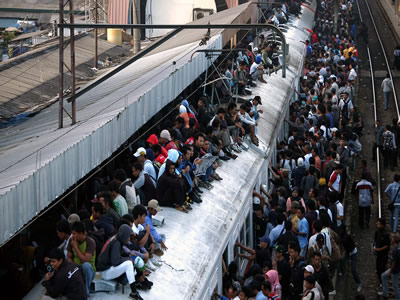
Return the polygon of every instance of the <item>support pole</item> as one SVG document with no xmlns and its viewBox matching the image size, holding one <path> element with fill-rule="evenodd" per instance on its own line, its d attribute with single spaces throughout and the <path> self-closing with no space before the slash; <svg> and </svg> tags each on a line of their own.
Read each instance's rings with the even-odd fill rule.
<svg viewBox="0 0 400 300">
<path fill-rule="evenodd" d="M 59 116 L 58 129 L 63 128 L 63 82 L 64 76 L 63 72 L 64 60 L 64 28 L 59 28 Z M 64 8 L 64 4 L 63 0 L 59 0 L 59 24 L 63 24 L 64 23 L 63 14 Z"/>
<path fill-rule="evenodd" d="M 138 9 L 140 13 L 140 3 L 137 3 L 140 1 L 132 0 L 132 24 L 135 25 L 139 24 L 139 20 L 140 16 L 138 14 Z M 140 29 L 138 28 L 133 28 L 133 53 L 136 54 L 140 51 Z"/>
<path fill-rule="evenodd" d="M 95 28 L 95 33 L 94 31 L 95 37 L 95 45 L 94 62 L 94 68 L 98 69 L 98 30 L 99 29 Z M 98 0 L 95 0 L 95 24 L 99 23 L 98 22 Z"/>
<path fill-rule="evenodd" d="M 76 89 L 75 58 L 75 42 L 74 33 L 75 29 L 74 28 L 70 28 L 70 51 L 71 63 L 70 67 L 72 78 L 71 96 L 72 96 L 72 124 L 73 126 L 76 122 L 76 108 L 75 93 Z M 74 24 L 73 0 L 69 0 L 70 12 L 69 11 L 70 17 L 70 24 Z"/>
</svg>

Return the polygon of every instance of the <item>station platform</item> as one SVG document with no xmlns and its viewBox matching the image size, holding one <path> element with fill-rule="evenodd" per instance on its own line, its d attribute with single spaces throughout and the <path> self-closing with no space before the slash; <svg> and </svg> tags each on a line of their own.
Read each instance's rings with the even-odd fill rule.
<svg viewBox="0 0 400 300">
<path fill-rule="evenodd" d="M 398 45 L 399 43 L 400 45 L 400 14 L 398 11 L 400 4 L 399 2 L 399 7 L 397 7 L 396 4 L 394 6 L 392 0 L 383 0 L 381 1 L 377 1 L 376 3 L 381 6 L 386 18 L 387 18 L 392 26 L 392 29 L 396 39 Z"/>
</svg>

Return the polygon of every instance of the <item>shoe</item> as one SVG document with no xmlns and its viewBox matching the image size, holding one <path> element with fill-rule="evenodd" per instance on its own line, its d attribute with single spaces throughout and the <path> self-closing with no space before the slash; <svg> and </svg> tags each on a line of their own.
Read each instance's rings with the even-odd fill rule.
<svg viewBox="0 0 400 300">
<path fill-rule="evenodd" d="M 178 211 L 186 213 L 188 213 L 188 210 L 182 206 L 176 205 L 175 207 Z"/>
<path fill-rule="evenodd" d="M 152 271 L 155 271 L 156 269 L 156 267 L 152 264 L 151 260 L 148 260 L 146 263 L 146 267 Z"/>
<path fill-rule="evenodd" d="M 227 161 L 231 159 L 227 156 L 221 156 L 223 157 L 220 157 L 218 158 L 224 161 Z"/>
<path fill-rule="evenodd" d="M 194 189 L 197 193 L 202 194 L 203 192 L 200 188 L 196 186 Z"/>
<path fill-rule="evenodd" d="M 201 198 L 197 195 L 196 196 L 195 192 L 192 192 L 191 196 L 190 196 L 193 201 L 193 202 L 197 203 L 201 203 L 202 202 Z"/>
<path fill-rule="evenodd" d="M 358 284 L 357 291 L 358 292 L 360 292 L 362 288 L 362 287 L 361 283 L 359 286 Z"/>
<path fill-rule="evenodd" d="M 382 291 L 377 293 L 379 296 L 385 297 L 388 297 L 388 295 L 385 295 Z"/>
<path fill-rule="evenodd" d="M 207 182 L 204 183 L 206 188 L 209 190 L 211 190 L 213 187 L 213 185 Z"/>
<path fill-rule="evenodd" d="M 132 292 L 129 294 L 129 298 L 135 300 L 144 300 L 137 291 L 136 292 Z"/>
<path fill-rule="evenodd" d="M 163 264 L 155 258 L 153 257 L 154 258 L 150 258 L 151 263 L 155 266 L 158 267 L 159 267 Z"/>
<path fill-rule="evenodd" d="M 163 255 L 164 255 L 163 249 L 162 251 L 159 247 L 158 249 L 156 249 L 154 250 L 154 254 L 160 257 Z"/>
<path fill-rule="evenodd" d="M 330 291 L 329 294 L 330 295 L 336 295 L 336 290 L 332 290 L 334 291 Z"/>
<path fill-rule="evenodd" d="M 145 278 L 142 284 L 149 286 L 151 288 L 153 286 L 153 282 L 150 281 L 146 278 Z"/>
<path fill-rule="evenodd" d="M 150 289 L 151 287 L 147 285 L 142 282 L 137 282 L 135 283 L 136 289 L 145 291 Z"/>
</svg>

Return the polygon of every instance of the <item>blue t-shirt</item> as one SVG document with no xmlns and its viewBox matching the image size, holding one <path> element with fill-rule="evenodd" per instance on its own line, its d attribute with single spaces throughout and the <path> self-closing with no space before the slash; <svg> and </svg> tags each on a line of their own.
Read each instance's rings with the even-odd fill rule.
<svg viewBox="0 0 400 300">
<path fill-rule="evenodd" d="M 306 233 L 306 236 L 304 236 L 298 235 L 298 239 L 300 246 L 300 248 L 303 248 L 307 246 L 308 236 L 308 229 L 309 227 L 307 219 L 304 216 L 303 218 L 298 220 L 298 231 L 302 233 Z"/>
<path fill-rule="evenodd" d="M 400 188 L 400 184 L 396 182 L 392 182 L 394 183 L 389 184 L 385 190 L 385 193 L 388 193 L 390 196 L 391 202 L 395 202 L 396 204 L 400 205 L 400 192 L 397 194 L 399 188 Z M 397 195 L 396 199 L 393 198 L 396 196 L 396 193 Z"/>
<path fill-rule="evenodd" d="M 268 297 L 263 294 L 262 291 L 259 291 L 256 297 L 256 300 L 268 300 Z"/>
</svg>

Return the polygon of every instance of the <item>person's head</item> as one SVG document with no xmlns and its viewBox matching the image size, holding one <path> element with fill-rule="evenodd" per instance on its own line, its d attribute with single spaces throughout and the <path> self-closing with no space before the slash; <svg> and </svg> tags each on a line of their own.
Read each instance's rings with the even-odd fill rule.
<svg viewBox="0 0 400 300">
<path fill-rule="evenodd" d="M 104 213 L 104 209 L 103 205 L 99 202 L 97 202 L 93 204 L 92 209 L 92 215 L 95 220 L 99 219 Z"/>
<path fill-rule="evenodd" d="M 200 133 L 197 133 L 194 137 L 194 141 L 196 146 L 200 148 L 202 148 L 204 143 L 205 138 L 204 134 Z"/>
<path fill-rule="evenodd" d="M 395 174 L 394 176 L 394 180 L 395 182 L 399 182 L 400 180 L 400 174 Z"/>
<path fill-rule="evenodd" d="M 400 235 L 397 233 L 393 233 L 392 236 L 392 244 L 394 245 L 398 245 L 400 242 Z"/>
<path fill-rule="evenodd" d="M 264 249 L 268 248 L 271 243 L 271 242 L 268 236 L 264 236 L 259 239 L 260 241 L 260 248 Z"/>
<path fill-rule="evenodd" d="M 168 142 L 172 140 L 170 132 L 169 133 L 168 129 L 165 129 L 161 131 L 159 141 L 160 144 L 163 145 L 167 144 Z"/>
<path fill-rule="evenodd" d="M 305 278 L 310 275 L 313 275 L 314 273 L 314 267 L 312 265 L 309 265 L 305 266 L 303 270 L 304 278 Z"/>
<path fill-rule="evenodd" d="M 300 251 L 300 247 L 297 241 L 292 241 L 289 243 L 288 250 L 289 256 L 293 258 L 293 259 L 297 259 L 299 256 Z"/>
<path fill-rule="evenodd" d="M 302 206 L 300 206 L 297 210 L 297 214 L 300 220 L 301 219 L 304 217 L 305 211 L 304 207 Z"/>
<path fill-rule="evenodd" d="M 119 186 L 115 180 L 113 180 L 108 184 L 108 188 L 110 189 L 111 194 L 114 199 L 119 195 Z"/>
<path fill-rule="evenodd" d="M 142 164 L 145 162 L 146 158 L 146 149 L 142 147 L 141 147 L 137 149 L 133 156 L 138 160 L 136 161 Z"/>
<path fill-rule="evenodd" d="M 262 219 L 264 216 L 264 212 L 262 207 L 260 206 L 262 205 L 257 204 L 255 205 L 254 205 L 253 209 L 256 217 L 260 219 Z"/>
<path fill-rule="evenodd" d="M 285 253 L 285 248 L 281 245 L 277 245 L 275 248 L 275 254 L 278 260 L 282 259 L 283 257 L 284 259 Z"/>
<path fill-rule="evenodd" d="M 57 236 L 58 236 L 60 240 L 67 240 L 71 234 L 70 223 L 66 220 L 61 220 L 56 224 L 56 228 Z"/>
<path fill-rule="evenodd" d="M 376 225 L 377 229 L 384 229 L 384 228 L 386 224 L 386 220 L 383 218 L 378 218 L 377 223 L 376 221 Z"/>
<path fill-rule="evenodd" d="M 315 283 L 316 281 L 314 276 L 312 275 L 308 275 L 310 276 L 305 277 L 304 281 L 306 289 L 309 290 L 313 289 L 315 287 Z"/>
<path fill-rule="evenodd" d="M 50 265 L 52 266 L 55 271 L 57 271 L 65 260 L 65 255 L 62 249 L 58 248 L 53 248 L 50 252 L 48 256 Z"/>
<path fill-rule="evenodd" d="M 87 233 L 86 230 L 84 222 L 80 221 L 72 224 L 71 227 L 72 236 L 77 242 L 82 243 L 86 238 Z"/>
<path fill-rule="evenodd" d="M 201 97 L 201 99 L 200 97 L 198 101 L 197 105 L 198 103 L 198 108 L 202 108 L 206 106 L 206 103 L 207 101 L 205 97 Z"/>
<path fill-rule="evenodd" d="M 261 97 L 260 96 L 256 96 L 252 99 L 254 100 L 252 101 L 255 106 L 258 106 L 256 105 L 261 104 Z"/>
<path fill-rule="evenodd" d="M 336 173 L 341 174 L 342 174 L 343 170 L 343 165 L 339 164 L 338 164 L 335 169 Z"/>
<path fill-rule="evenodd" d="M 318 234 L 316 238 L 316 242 L 319 248 L 322 248 L 324 245 L 325 244 L 324 235 L 320 233 L 321 234 Z"/>
<path fill-rule="evenodd" d="M 162 152 L 162 150 L 161 145 L 157 144 L 155 144 L 151 146 L 151 148 L 154 154 L 154 158 L 155 157 L 159 156 Z"/>
<path fill-rule="evenodd" d="M 175 121 L 175 127 L 179 129 L 181 129 L 184 125 L 185 127 L 185 122 L 183 118 L 181 117 L 177 117 Z"/>
<path fill-rule="evenodd" d="M 165 172 L 170 176 L 175 174 L 175 165 L 172 161 L 168 160 L 166 162 Z"/>
<path fill-rule="evenodd" d="M 113 176 L 114 180 L 118 183 L 116 184 L 120 184 L 127 179 L 127 176 L 125 171 L 123 170 L 125 169 L 117 169 L 113 174 Z"/>
<path fill-rule="evenodd" d="M 132 166 L 132 174 L 134 178 L 138 178 L 140 174 L 143 169 L 143 165 L 141 163 L 137 162 L 135 162 Z"/>
<path fill-rule="evenodd" d="M 248 300 L 252 295 L 250 288 L 246 286 L 243 286 L 238 296 L 240 300 Z"/>
<path fill-rule="evenodd" d="M 185 144 L 182 148 L 181 152 L 182 152 L 183 159 L 186 161 L 189 161 L 191 157 L 192 148 L 189 145 Z"/>
<path fill-rule="evenodd" d="M 147 214 L 147 210 L 146 209 L 143 205 L 139 204 L 132 209 L 132 215 L 135 223 L 138 222 L 138 224 L 142 224 L 145 222 L 145 218 Z"/>
<path fill-rule="evenodd" d="M 297 198 L 299 196 L 298 187 L 294 187 L 292 191 L 292 196 L 293 198 Z"/>
<path fill-rule="evenodd" d="M 112 192 L 103 192 L 99 194 L 99 201 L 103 206 L 106 213 L 110 208 L 111 208 L 115 210 L 115 207 L 112 194 L 110 193 Z"/>
<path fill-rule="evenodd" d="M 153 199 L 148 202 L 147 209 L 151 216 L 155 216 L 161 209 L 157 200 Z"/>
<path fill-rule="evenodd" d="M 264 281 L 261 285 L 261 290 L 264 295 L 265 296 L 267 296 L 271 293 L 271 289 L 272 290 L 270 281 Z"/>
<path fill-rule="evenodd" d="M 314 251 L 313 255 L 312 256 L 312 262 L 315 269 L 315 267 L 319 268 L 321 265 L 321 253 L 317 251 Z"/>
</svg>

